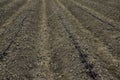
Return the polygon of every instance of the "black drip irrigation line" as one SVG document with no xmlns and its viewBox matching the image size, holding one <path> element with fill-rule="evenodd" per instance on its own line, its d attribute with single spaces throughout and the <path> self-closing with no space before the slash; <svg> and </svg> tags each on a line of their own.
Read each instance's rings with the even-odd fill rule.
<svg viewBox="0 0 120 80">
<path fill-rule="evenodd" d="M 67 27 L 68 27 L 67 22 L 66 24 L 63 18 L 63 17 L 60 12 L 57 8 L 54 2 L 54 6 L 55 5 L 58 16 L 58 17 L 61 22 L 61 23 L 66 31 L 69 35 L 70 40 L 71 39 L 74 46 L 77 50 L 79 55 L 79 58 L 80 56 L 82 60 L 81 61 L 85 66 L 85 67 L 88 71 L 89 76 L 94 80 L 98 80 L 96 78 L 97 74 L 93 71 L 93 65 L 88 62 L 86 58 L 87 56 L 84 52 L 80 47 L 78 42 L 77 41 L 77 40 L 71 32 Z"/>
<path fill-rule="evenodd" d="M 63 26 L 68 34 L 69 34 L 69 38 L 73 41 L 72 42 L 79 53 L 79 57 L 83 58 L 82 59 L 82 63 L 84 63 L 85 67 L 85 68 L 89 70 L 89 72 L 88 72 L 91 78 L 92 76 L 93 80 L 96 80 L 96 74 L 93 70 L 92 72 L 93 66 L 93 65 L 88 63 L 87 59 L 86 58 L 87 56 L 81 48 L 80 49 L 79 43 L 78 43 L 73 35 L 67 27 L 68 25 L 64 23 L 66 22 L 63 22 L 63 19 L 60 15 L 58 16 L 60 20 L 63 25 Z"/>
<path fill-rule="evenodd" d="M 21 30 L 23 26 L 23 24 L 25 20 L 27 17 L 27 15 L 23 17 L 21 21 L 18 25 L 18 30 L 14 35 L 6 48 L 3 49 L 0 53 L 0 59 L 2 59 L 8 54 L 6 53 L 9 48 L 10 48 L 18 34 Z"/>
<path fill-rule="evenodd" d="M 90 12 L 86 9 L 83 8 L 79 6 L 78 8 L 80 8 L 87 13 L 93 17 L 97 19 L 103 23 L 104 23 L 110 26 L 115 30 L 119 32 L 120 32 L 120 28 L 117 26 L 116 26 L 109 22 L 102 19 Z"/>
</svg>

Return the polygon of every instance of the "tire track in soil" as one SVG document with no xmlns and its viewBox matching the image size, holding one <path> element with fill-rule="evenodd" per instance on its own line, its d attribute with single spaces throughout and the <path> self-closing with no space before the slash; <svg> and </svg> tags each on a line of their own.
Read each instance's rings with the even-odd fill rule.
<svg viewBox="0 0 120 80">
<path fill-rule="evenodd" d="M 104 79 L 108 77 L 106 75 L 106 77 L 101 75 L 105 74 L 110 75 L 112 74 L 114 77 L 113 77 L 115 80 L 115 77 L 119 78 L 119 74 L 120 72 L 118 71 L 119 67 L 119 60 L 117 60 L 112 56 L 107 48 L 107 46 L 102 43 L 101 42 L 101 41 L 92 35 L 90 31 L 89 31 L 83 27 L 81 25 L 74 15 L 73 16 L 69 10 L 68 11 L 66 7 L 59 2 L 59 0 L 55 1 L 57 2 L 59 6 L 63 9 L 62 11 L 64 12 L 66 16 L 63 18 L 65 18 L 67 22 L 68 20 L 70 24 L 71 22 L 69 29 L 71 30 L 78 40 L 79 44 L 81 44 L 81 46 L 85 51 L 89 53 L 88 56 L 89 54 L 89 60 L 91 64 L 92 62 L 95 66 L 95 69 L 98 69 L 94 71 L 98 72 L 99 79 L 101 80 L 100 78 L 104 77 Z M 100 67 L 104 69 L 99 69 Z M 108 69 L 108 71 L 105 70 Z M 100 72 L 103 71 L 102 73 Z M 95 60 L 96 59 L 98 60 Z"/>
<path fill-rule="evenodd" d="M 88 14 L 79 7 L 77 6 L 79 5 L 73 4 L 70 0 L 68 4 L 65 4 L 65 1 L 61 0 L 60 1 L 72 14 L 77 18 L 82 25 L 83 26 L 94 34 L 94 36 L 100 39 L 102 43 L 103 41 L 105 45 L 107 45 L 113 56 L 117 58 L 118 60 L 119 58 L 119 46 L 120 44 L 117 43 L 119 43 L 119 39 L 120 35 L 119 37 L 120 32 L 115 31 L 115 30 L 106 24 L 104 24 L 100 21 L 96 19 L 92 16 Z M 77 9 L 74 9 L 75 8 Z"/>
</svg>

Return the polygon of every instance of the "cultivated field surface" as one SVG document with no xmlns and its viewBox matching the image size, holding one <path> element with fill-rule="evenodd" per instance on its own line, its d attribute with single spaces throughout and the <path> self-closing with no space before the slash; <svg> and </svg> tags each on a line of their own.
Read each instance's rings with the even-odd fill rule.
<svg viewBox="0 0 120 80">
<path fill-rule="evenodd" d="M 120 0 L 0 0 L 0 80 L 120 80 Z"/>
</svg>

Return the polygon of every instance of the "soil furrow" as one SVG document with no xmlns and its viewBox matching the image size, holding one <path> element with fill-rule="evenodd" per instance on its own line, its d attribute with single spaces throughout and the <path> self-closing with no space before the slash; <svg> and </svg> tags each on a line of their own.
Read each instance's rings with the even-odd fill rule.
<svg viewBox="0 0 120 80">
<path fill-rule="evenodd" d="M 51 56 L 51 71 L 53 72 L 54 76 L 54 80 L 78 80 L 80 79 L 85 80 L 90 79 L 88 75 L 86 73 L 87 71 L 85 69 L 83 64 L 81 63 L 80 63 L 79 59 L 79 55 L 76 53 L 78 53 L 76 49 L 75 50 L 74 46 L 69 38 L 69 35 L 65 30 L 63 26 L 59 20 L 59 18 L 56 10 L 56 6 L 54 6 L 54 1 L 52 1 L 47 4 L 51 4 L 48 6 L 52 6 L 52 9 L 48 9 L 53 11 L 51 11 L 52 14 L 55 10 L 56 14 L 55 13 L 54 17 L 53 17 L 48 20 L 49 21 L 48 24 L 51 29 L 51 33 L 50 31 L 51 37 L 51 51 L 52 49 Z M 50 14 L 49 11 L 48 14 Z"/>
<path fill-rule="evenodd" d="M 91 8 L 90 8 L 84 4 L 76 2 L 77 1 L 73 1 L 71 0 L 74 4 L 81 8 L 81 9 L 95 18 L 108 25 L 111 27 L 113 27 L 116 31 L 120 31 L 120 27 L 118 26 L 120 26 L 120 22 L 112 19 L 108 17 L 97 11 Z M 114 11 L 114 16 L 112 17 L 116 17 L 115 14 L 116 14 Z M 117 14 L 119 14 L 119 11 L 117 11 Z M 108 12 L 107 10 L 106 12 Z M 114 10 L 114 9 L 113 8 L 113 10 Z M 110 13 L 110 12 L 109 11 L 109 13 Z M 118 18 L 118 17 L 117 16 L 117 18 Z"/>
<path fill-rule="evenodd" d="M 0 21 L 0 25 L 4 24 L 7 19 L 13 15 L 16 11 L 20 9 L 20 7 L 24 5 L 27 1 L 25 0 L 19 0 L 21 1 L 17 0 L 19 1 L 14 1 L 8 5 L 3 7 L 3 8 L 0 9 L 1 13 L 0 11 L 0 16 L 1 20 Z"/>
<path fill-rule="evenodd" d="M 0 41 L 0 46 L 1 44 L 0 49 L 1 52 L 5 47 L 6 49 L 6 47 L 9 43 L 11 40 L 11 39 L 18 30 L 19 29 L 18 24 L 19 21 L 20 23 L 20 19 L 25 15 L 27 15 L 25 14 L 29 12 L 27 11 L 26 13 L 26 9 L 27 10 L 32 8 L 28 5 L 31 5 L 31 2 L 26 3 L 22 8 L 21 6 L 20 10 L 17 11 L 19 12 L 17 12 L 7 20 L 6 19 L 5 25 L 4 23 L 2 27 L 1 25 L 0 34 L 0 38 L 1 36 Z"/>
<path fill-rule="evenodd" d="M 119 80 L 120 78 L 120 53 L 119 55 L 120 49 L 120 35 L 119 8 L 120 10 L 119 4 L 119 0 L 0 0 L 0 80 Z"/>
<path fill-rule="evenodd" d="M 68 27 L 72 32 L 74 35 L 75 36 L 77 37 L 79 44 L 81 44 L 81 47 L 85 50 L 83 51 L 87 51 L 88 53 L 90 62 L 95 64 L 95 68 L 94 68 L 98 73 L 99 77 L 97 78 L 100 80 L 103 78 L 101 77 L 100 79 L 100 75 L 101 75 L 104 74 L 97 71 L 99 71 L 101 70 L 106 73 L 103 73 L 105 74 L 103 75 L 111 75 L 111 79 L 112 77 L 112 72 L 114 71 L 117 73 L 113 73 L 117 75 L 113 75 L 114 77 L 112 78 L 118 80 L 115 77 L 117 76 L 119 79 L 119 75 L 120 71 L 118 71 L 119 67 L 119 60 L 115 59 L 111 54 L 109 50 L 106 45 L 105 45 L 95 37 L 94 36 L 93 34 L 86 29 L 84 29 L 83 25 L 82 27 L 78 20 L 76 20 L 76 19 L 63 5 L 58 2 L 61 7 L 63 8 L 63 12 L 67 12 L 65 13 L 66 17 L 63 18 L 67 19 L 65 20 L 71 22 L 69 23 L 69 27 Z M 115 67 L 115 65 L 117 69 L 111 70 L 112 67 Z M 101 66 L 100 70 L 97 70 L 96 69 L 99 69 L 100 65 Z M 110 66 L 106 66 L 105 68 L 105 65 L 108 65 L 111 64 Z M 104 79 L 106 79 L 108 78 L 104 76 Z M 108 71 L 105 72 L 105 69 L 106 70 Z"/>
<path fill-rule="evenodd" d="M 9 50 L 7 51 L 8 55 L 1 61 L 0 62 L 0 73 L 3 73 L 1 74 L 0 75 L 0 80 L 33 80 L 33 76 L 32 76 L 33 74 L 31 73 L 32 69 L 37 68 L 37 63 L 38 59 L 37 61 L 38 51 L 38 46 L 36 46 L 38 43 L 37 44 L 38 32 L 39 31 L 37 26 L 38 26 L 39 21 L 38 17 L 39 1 L 40 0 L 36 0 L 38 1 L 32 2 L 31 6 L 33 7 L 31 9 L 35 10 L 33 11 L 35 12 L 30 12 L 30 14 L 24 22 L 23 27 L 19 34 L 17 36 Z M 22 14 L 23 16 L 25 15 L 23 14 Z M 28 10 L 29 8 L 28 6 Z"/>
<path fill-rule="evenodd" d="M 120 9 L 119 5 L 120 1 L 118 0 L 89 0 L 96 3 L 102 4 L 107 6 L 116 7 L 116 9 Z"/>
<path fill-rule="evenodd" d="M 69 3 L 67 4 L 65 4 L 67 0 L 66 1 L 60 0 L 71 13 L 77 18 L 82 25 L 83 26 L 90 31 L 103 42 L 104 42 L 105 45 L 109 46 L 109 48 L 114 56 L 118 57 L 119 53 L 119 44 L 120 46 L 119 41 L 120 43 L 119 38 L 119 34 L 120 32 L 114 31 L 114 28 L 112 28 L 108 25 L 103 23 L 95 18 L 84 11 L 79 7 L 76 7 L 78 6 L 69 1 Z M 77 9 L 74 9 L 75 8 Z"/>
<path fill-rule="evenodd" d="M 115 22 L 118 21 L 116 22 L 120 22 L 120 13 L 119 15 L 120 11 L 120 8 L 115 8 L 117 7 L 109 5 L 102 3 L 103 4 L 99 3 L 94 2 L 96 1 L 92 1 L 88 0 L 90 1 L 86 0 L 82 0 L 80 1 L 78 0 L 73 0 L 76 1 L 81 4 L 93 9 L 94 10 L 97 12 L 98 12 L 103 15 L 111 19 Z M 105 2 L 104 0 L 103 2 Z M 113 17 L 113 15 L 114 15 L 114 16 Z"/>
<path fill-rule="evenodd" d="M 46 0 L 42 0 L 40 1 L 41 5 L 39 11 L 40 11 L 38 15 L 39 17 L 39 22 L 38 29 L 39 31 L 38 36 L 37 40 L 38 38 L 37 43 L 38 43 L 37 46 L 38 50 L 38 54 L 37 59 L 38 59 L 37 64 L 38 65 L 37 68 L 33 69 L 31 72 L 33 75 L 33 80 L 53 80 L 52 76 L 53 78 L 53 76 L 51 72 L 49 66 L 50 68 L 49 62 L 50 64 L 50 54 L 51 56 L 50 52 L 51 53 L 50 49 L 49 36 L 49 26 L 47 26 L 47 18 L 46 9 L 47 11 L 46 6 Z"/>
</svg>

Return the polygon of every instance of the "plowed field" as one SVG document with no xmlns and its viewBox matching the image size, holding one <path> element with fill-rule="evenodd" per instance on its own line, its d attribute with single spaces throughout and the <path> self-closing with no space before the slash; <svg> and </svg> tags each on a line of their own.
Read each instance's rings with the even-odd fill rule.
<svg viewBox="0 0 120 80">
<path fill-rule="evenodd" d="M 0 0 L 0 80 L 120 80 L 120 0 Z"/>
</svg>

